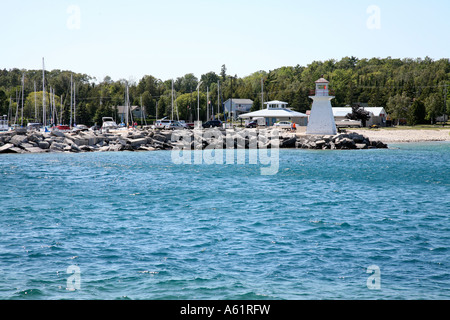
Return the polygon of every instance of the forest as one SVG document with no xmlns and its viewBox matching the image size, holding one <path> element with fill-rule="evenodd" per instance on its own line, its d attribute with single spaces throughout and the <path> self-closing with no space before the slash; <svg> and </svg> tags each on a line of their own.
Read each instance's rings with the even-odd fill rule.
<svg viewBox="0 0 450 320">
<path fill-rule="evenodd" d="M 314 82 L 323 75 L 330 83 L 336 97 L 332 102 L 334 108 L 364 103 L 374 107 L 385 107 L 392 120 L 407 119 L 408 124 L 434 123 L 436 118 L 450 113 L 450 59 L 446 58 L 434 60 L 428 57 L 396 59 L 390 57 L 384 58 L 359 59 L 355 57 L 346 57 L 339 60 L 315 61 L 306 66 L 285 66 L 271 71 L 258 71 L 246 76 L 228 75 L 226 65 L 218 66 L 217 73 L 213 71 L 202 75 L 198 78 L 192 73 L 173 79 L 162 80 L 151 74 L 151 70 L 140 81 L 130 82 L 124 79 L 114 80 L 108 76 L 100 81 L 88 75 L 59 70 L 45 71 L 45 97 L 47 109 L 51 102 L 58 119 L 62 124 L 70 124 L 70 105 L 76 106 L 76 123 L 88 125 L 101 124 L 102 117 L 112 116 L 119 120 L 115 106 L 124 106 L 128 96 L 130 106 L 144 106 L 147 115 L 146 121 L 172 116 L 172 98 L 176 117 L 188 121 L 197 120 L 197 106 L 199 98 L 201 120 L 207 120 L 207 99 L 215 115 L 224 121 L 223 104 L 227 99 L 245 98 L 254 100 L 252 111 L 262 109 L 262 101 L 280 100 L 288 102 L 291 109 L 304 113 L 311 108 L 310 90 L 314 89 Z M 0 115 L 8 115 L 12 123 L 42 122 L 43 92 L 43 70 L 25 70 L 16 68 L 11 70 L 0 69 Z M 143 119 L 135 119 L 139 124 Z"/>
</svg>

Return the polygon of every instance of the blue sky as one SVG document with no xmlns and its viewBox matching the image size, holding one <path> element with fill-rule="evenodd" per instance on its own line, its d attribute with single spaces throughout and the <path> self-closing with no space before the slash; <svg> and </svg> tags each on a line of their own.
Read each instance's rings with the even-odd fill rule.
<svg viewBox="0 0 450 320">
<path fill-rule="evenodd" d="M 10 1 L 0 0 L 1 15 L 0 68 L 13 68 L 40 69 L 44 56 L 47 69 L 70 70 L 95 76 L 99 82 L 107 75 L 115 80 L 124 79 L 137 81 L 147 74 L 165 80 L 193 73 L 197 76 L 212 71 L 219 73 L 222 65 L 226 64 L 228 73 L 242 77 L 259 70 L 269 71 L 282 66 L 306 65 L 316 60 L 339 59 L 346 56 L 365 58 L 377 57 L 412 58 L 429 56 L 434 59 L 448 58 L 450 50 L 450 0 L 409 1 L 361 0 L 318 1 L 264 0 L 202 0 L 183 1 L 179 0 L 150 1 L 132 0 L 123 1 L 105 0 L 26 0 Z M 378 10 L 369 12 L 374 5 Z"/>
</svg>

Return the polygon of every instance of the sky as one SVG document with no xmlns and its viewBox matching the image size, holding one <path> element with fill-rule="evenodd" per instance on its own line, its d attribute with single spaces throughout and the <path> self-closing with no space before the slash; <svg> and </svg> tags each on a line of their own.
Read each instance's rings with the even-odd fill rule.
<svg viewBox="0 0 450 320">
<path fill-rule="evenodd" d="M 450 0 L 419 1 L 415 0 L 339 0 L 334 1 L 272 0 L 165 0 L 157 1 L 130 0 L 124 1 L 106 0 L 22 0 L 12 1 L 0 0 L 0 69 L 41 69 L 44 57 L 46 70 L 61 69 L 87 74 L 96 78 L 98 83 L 108 76 L 115 80 L 124 79 L 138 82 L 144 75 L 151 75 L 163 80 L 173 79 L 191 72 L 198 77 L 211 71 L 220 73 L 222 64 L 227 66 L 227 74 L 243 77 L 260 70 L 270 71 L 284 66 L 307 65 L 312 62 L 354 56 L 358 58 L 415 58 L 428 56 L 434 59 L 449 58 L 450 48 Z"/>
</svg>

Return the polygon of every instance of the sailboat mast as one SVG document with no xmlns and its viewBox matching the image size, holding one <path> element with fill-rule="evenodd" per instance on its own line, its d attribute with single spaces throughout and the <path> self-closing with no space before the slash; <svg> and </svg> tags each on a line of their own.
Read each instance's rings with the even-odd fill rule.
<svg viewBox="0 0 450 320">
<path fill-rule="evenodd" d="M 46 124 L 46 102 L 45 85 L 45 69 L 44 58 L 42 59 L 43 63 L 43 125 L 45 128 Z"/>
<path fill-rule="evenodd" d="M 36 88 L 36 83 L 34 80 L 34 92 L 35 108 L 35 122 L 39 122 L 37 120 L 38 115 L 37 117 L 37 103 Z"/>
<path fill-rule="evenodd" d="M 74 122 L 74 126 L 78 125 L 77 124 L 76 117 L 76 84 L 75 82 L 73 83 L 74 89 L 74 116 L 73 120 Z"/>
<path fill-rule="evenodd" d="M 175 119 L 174 118 L 174 82 L 172 78 L 172 113 L 171 120 Z"/>
<path fill-rule="evenodd" d="M 25 74 L 23 72 L 22 81 L 22 102 L 21 119 L 21 127 L 23 127 L 23 120 L 24 104 L 24 78 Z"/>
<path fill-rule="evenodd" d="M 210 117 L 209 101 L 209 87 L 207 87 L 207 100 L 206 98 L 207 102 L 206 100 L 207 107 L 206 105 L 207 114 L 207 118 L 206 121 L 209 121 Z"/>
<path fill-rule="evenodd" d="M 15 116 L 14 125 L 17 125 L 18 112 L 19 98 L 18 93 L 16 88 L 16 111 Z"/>
<path fill-rule="evenodd" d="M 71 92 L 70 109 L 70 121 L 69 126 L 72 127 L 73 116 L 72 112 L 73 100 L 73 75 L 71 74 Z"/>
<path fill-rule="evenodd" d="M 61 93 L 61 100 L 60 107 L 61 105 L 60 113 L 61 111 L 60 120 L 60 125 L 63 125 L 63 96 Z"/>
<path fill-rule="evenodd" d="M 220 112 L 220 107 L 219 109 L 220 103 L 220 82 L 218 79 L 218 108 L 217 106 L 218 115 Z M 219 119 L 220 121 L 220 117 L 219 115 Z"/>
<path fill-rule="evenodd" d="M 54 116 L 55 114 L 54 120 L 54 124 L 58 123 L 58 115 L 56 107 L 55 96 L 55 89 L 53 89 L 53 97 L 52 95 L 53 100 Z"/>
<path fill-rule="evenodd" d="M 127 129 L 129 128 L 129 112 L 128 97 L 129 91 L 128 86 L 128 82 L 126 85 L 125 102 L 126 112 L 126 116 L 125 121 Z"/>
</svg>

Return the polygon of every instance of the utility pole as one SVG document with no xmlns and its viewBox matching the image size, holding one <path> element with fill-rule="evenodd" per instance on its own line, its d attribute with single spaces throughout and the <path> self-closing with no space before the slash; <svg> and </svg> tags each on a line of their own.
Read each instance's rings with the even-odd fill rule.
<svg viewBox="0 0 450 320">
<path fill-rule="evenodd" d="M 171 97 L 172 109 L 171 120 L 175 119 L 174 118 L 174 94 L 173 96 L 174 92 L 174 82 L 172 78 L 172 90 Z"/>
<path fill-rule="evenodd" d="M 196 121 L 200 122 L 200 106 L 199 93 L 199 89 L 201 85 L 204 82 L 200 81 L 197 87 L 198 97 L 198 120 Z"/>
<path fill-rule="evenodd" d="M 207 102 L 206 100 L 207 106 L 207 117 L 206 121 L 209 121 L 210 117 L 209 101 L 209 87 L 207 87 Z"/>
<path fill-rule="evenodd" d="M 264 88 L 263 77 L 261 80 L 261 110 L 265 109 L 264 108 Z"/>
<path fill-rule="evenodd" d="M 39 122 L 37 120 L 37 103 L 36 88 L 36 83 L 34 80 L 34 92 L 35 108 L 35 122 Z"/>
<path fill-rule="evenodd" d="M 444 117 L 443 121 L 444 120 L 443 124 L 445 127 L 445 125 L 447 121 L 446 117 L 447 113 L 447 88 L 448 84 L 446 83 L 444 86 L 444 116 L 442 117 Z"/>
<path fill-rule="evenodd" d="M 220 104 L 220 80 L 218 80 L 218 108 L 217 106 L 218 116 L 220 113 L 220 106 L 219 108 Z M 218 117 L 219 119 L 217 120 L 220 120 L 220 116 Z"/>
</svg>

